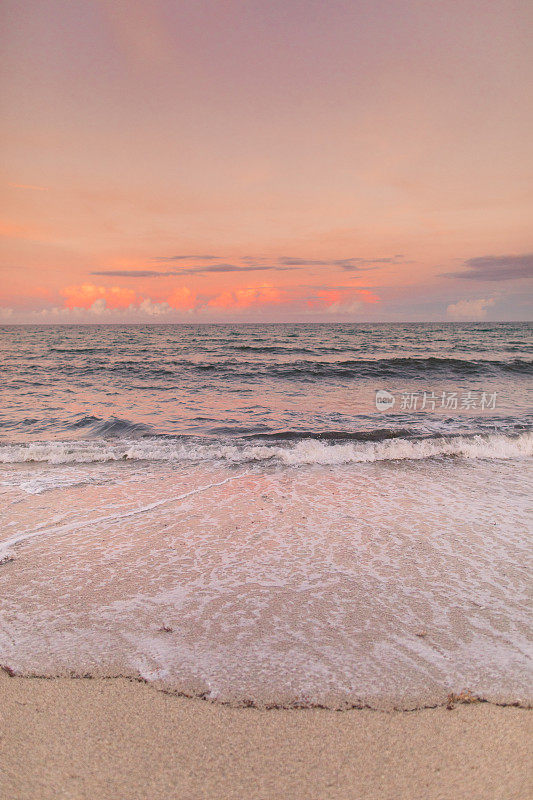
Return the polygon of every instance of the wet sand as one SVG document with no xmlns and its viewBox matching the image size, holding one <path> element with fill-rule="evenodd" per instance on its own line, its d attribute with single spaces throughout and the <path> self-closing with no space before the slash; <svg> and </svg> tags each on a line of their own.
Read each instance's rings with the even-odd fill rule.
<svg viewBox="0 0 533 800">
<path fill-rule="evenodd" d="M 10 677 L 0 669 L 0 796 L 10 800 L 191 800 L 221 799 L 348 800 L 397 800 L 417 798 L 449 800 L 516 800 L 530 797 L 533 791 L 531 746 L 532 718 L 530 710 L 480 703 L 403 712 L 379 712 L 366 709 L 338 712 L 322 709 L 280 710 L 263 711 L 253 708 L 238 708 L 166 694 L 147 684 L 123 679 L 45 679 Z"/>
<path fill-rule="evenodd" d="M 494 703 L 533 703 L 528 647 L 530 641 L 527 495 L 516 479 L 516 465 L 491 466 L 491 495 L 479 491 L 480 469 L 451 462 L 397 466 L 368 465 L 361 471 L 348 467 L 236 472 L 220 465 L 179 467 L 121 464 L 75 466 L 74 473 L 25 467 L 10 470 L 0 542 L 0 553 L 13 559 L 0 566 L 0 661 L 22 675 L 109 677 L 115 675 L 146 679 L 167 690 L 229 702 L 252 701 L 257 706 L 305 704 L 340 708 L 366 706 L 385 711 L 443 704 L 449 692 L 469 691 Z"/>
</svg>

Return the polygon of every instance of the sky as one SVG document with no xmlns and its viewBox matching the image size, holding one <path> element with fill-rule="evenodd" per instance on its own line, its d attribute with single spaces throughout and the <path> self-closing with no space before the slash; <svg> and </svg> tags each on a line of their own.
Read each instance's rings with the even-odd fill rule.
<svg viewBox="0 0 533 800">
<path fill-rule="evenodd" d="M 526 0 L 111 0 L 4 0 L 1 11 L 0 98 L 2 108 L 0 190 L 0 323 L 126 322 L 523 320 L 532 319 L 533 232 L 532 171 L 533 111 L 533 5 Z"/>
</svg>

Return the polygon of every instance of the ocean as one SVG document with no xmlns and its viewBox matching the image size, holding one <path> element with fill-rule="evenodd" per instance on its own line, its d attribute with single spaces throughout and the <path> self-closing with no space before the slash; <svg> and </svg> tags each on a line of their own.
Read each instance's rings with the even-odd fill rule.
<svg viewBox="0 0 533 800">
<path fill-rule="evenodd" d="M 494 702 L 532 703 L 529 534 L 533 444 L 531 324 L 486 322 L 471 324 L 319 324 L 16 326 L 0 328 L 1 403 L 0 412 L 0 663 L 23 675 L 127 675 L 179 693 L 246 705 L 411 708 L 441 703 L 450 692 L 467 691 Z"/>
</svg>

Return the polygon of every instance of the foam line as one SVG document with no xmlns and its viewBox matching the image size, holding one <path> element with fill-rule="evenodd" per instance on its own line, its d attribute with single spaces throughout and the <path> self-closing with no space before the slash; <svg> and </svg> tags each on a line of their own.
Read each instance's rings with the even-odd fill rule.
<svg viewBox="0 0 533 800">
<path fill-rule="evenodd" d="M 84 522 L 78 522 L 54 527 L 44 528 L 40 528 L 20 535 L 14 536 L 0 543 L 0 557 L 4 556 L 8 553 L 10 548 L 20 543 L 46 534 L 67 533 L 73 530 L 79 530 L 90 525 L 94 525 L 101 522 L 112 521 L 128 518 L 145 513 L 165 504 L 185 499 L 190 496 L 195 495 L 215 487 L 221 486 L 230 482 L 246 476 L 249 473 L 245 472 L 235 476 L 231 476 L 221 481 L 212 483 L 198 488 L 177 496 L 167 498 L 145 505 L 133 510 L 113 515 L 108 515 L 90 519 Z"/>
<path fill-rule="evenodd" d="M 432 458 L 442 456 L 454 456 L 463 458 L 502 459 L 522 458 L 533 455 L 533 433 L 529 431 L 519 435 L 489 434 L 469 436 L 461 435 L 426 438 L 393 438 L 380 441 L 353 442 L 330 442 L 315 438 L 272 444 L 212 442 L 207 444 L 157 438 L 138 440 L 121 439 L 111 442 L 103 440 L 70 442 L 43 442 L 0 446 L 0 463 L 48 463 L 52 464 L 99 463 L 122 461 L 180 462 L 204 462 L 237 464 L 267 462 L 290 466 L 316 464 L 333 465 Z"/>
</svg>

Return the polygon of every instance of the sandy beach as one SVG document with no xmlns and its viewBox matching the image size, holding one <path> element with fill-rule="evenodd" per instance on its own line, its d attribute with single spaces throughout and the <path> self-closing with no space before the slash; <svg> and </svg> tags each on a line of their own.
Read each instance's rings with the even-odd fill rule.
<svg viewBox="0 0 533 800">
<path fill-rule="evenodd" d="M 0 124 L 3 160 L 0 198 L 0 800 L 533 800 L 532 538 L 533 450 L 533 205 L 527 176 L 531 171 L 532 1 L 377 0 L 6 0 L 1 11 L 0 85 L 8 112 Z"/>
<path fill-rule="evenodd" d="M 123 679 L 45 679 L 10 677 L 4 671 L 0 675 L 0 796 L 10 800 L 150 800 L 229 798 L 322 800 L 326 798 L 398 800 L 406 798 L 490 800 L 516 800 L 531 797 L 531 711 L 482 703 L 387 714 L 366 709 L 338 712 L 322 709 L 260 711 L 253 708 L 237 708 L 165 694 L 148 685 Z"/>
</svg>

